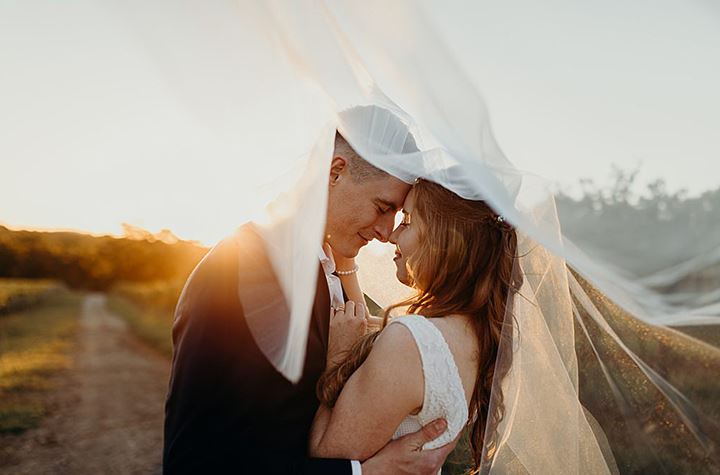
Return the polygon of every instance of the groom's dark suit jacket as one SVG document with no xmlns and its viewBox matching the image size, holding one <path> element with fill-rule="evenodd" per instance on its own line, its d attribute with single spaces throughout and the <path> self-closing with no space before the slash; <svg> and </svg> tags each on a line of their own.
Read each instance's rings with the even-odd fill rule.
<svg viewBox="0 0 720 475">
<path fill-rule="evenodd" d="M 245 320 L 243 305 L 238 296 L 238 286 L 252 285 L 256 275 L 267 274 L 270 265 L 266 257 L 243 258 L 242 240 L 229 239 L 219 244 L 203 259 L 190 276 L 177 305 L 173 330 L 174 355 L 166 408 L 163 470 L 165 474 L 196 473 L 351 474 L 350 462 L 346 460 L 312 459 L 306 457 L 309 430 L 318 405 L 314 387 L 325 366 L 328 337 L 330 300 L 324 273 L 319 271 L 302 379 L 296 384 L 290 383 L 272 366 L 255 343 Z M 245 227 L 240 233 L 250 240 L 258 238 Z"/>
</svg>

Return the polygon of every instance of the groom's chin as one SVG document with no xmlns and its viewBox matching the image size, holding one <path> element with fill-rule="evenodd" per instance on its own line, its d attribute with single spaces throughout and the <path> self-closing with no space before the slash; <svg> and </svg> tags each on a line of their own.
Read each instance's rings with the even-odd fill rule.
<svg viewBox="0 0 720 475">
<path fill-rule="evenodd" d="M 357 248 L 353 249 L 349 249 L 344 252 L 339 253 L 342 257 L 350 259 L 352 258 L 356 258 L 359 253 L 360 248 Z"/>
<path fill-rule="evenodd" d="M 343 254 L 344 257 L 349 258 L 356 258 L 360 251 L 361 247 L 356 247 L 358 248 L 353 248 L 348 250 L 348 252 L 344 253 Z"/>
</svg>

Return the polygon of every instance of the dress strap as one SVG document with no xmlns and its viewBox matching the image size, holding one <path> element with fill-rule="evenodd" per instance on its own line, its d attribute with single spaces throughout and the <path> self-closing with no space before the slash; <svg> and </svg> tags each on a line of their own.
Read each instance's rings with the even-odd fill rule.
<svg viewBox="0 0 720 475">
<path fill-rule="evenodd" d="M 448 430 L 438 438 L 427 444 L 422 448 L 429 449 L 439 447 L 453 440 L 464 427 L 468 419 L 468 404 L 465 397 L 465 392 L 454 357 L 444 337 L 438 328 L 424 316 L 416 315 L 407 315 L 393 319 L 391 323 L 401 324 L 411 331 L 419 351 L 423 368 L 424 384 L 423 406 L 418 416 L 422 424 L 424 425 L 439 417 L 445 418 L 448 424 Z"/>
</svg>

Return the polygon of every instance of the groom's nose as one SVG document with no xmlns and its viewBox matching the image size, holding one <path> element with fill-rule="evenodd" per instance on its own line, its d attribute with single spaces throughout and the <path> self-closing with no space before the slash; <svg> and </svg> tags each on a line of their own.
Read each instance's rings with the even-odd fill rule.
<svg viewBox="0 0 720 475">
<path fill-rule="evenodd" d="M 387 242 L 393 230 L 394 222 L 394 216 L 389 213 L 380 217 L 373 228 L 375 238 L 382 242 Z"/>
</svg>

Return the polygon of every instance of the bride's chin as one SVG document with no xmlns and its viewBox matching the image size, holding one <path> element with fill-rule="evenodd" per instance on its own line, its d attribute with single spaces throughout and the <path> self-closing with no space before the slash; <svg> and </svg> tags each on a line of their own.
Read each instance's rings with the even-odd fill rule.
<svg viewBox="0 0 720 475">
<path fill-rule="evenodd" d="M 405 271 L 404 267 L 403 267 L 405 263 L 401 264 L 401 259 L 395 259 L 394 261 L 396 268 L 396 279 L 401 283 L 407 286 L 410 286 L 409 279 Z"/>
<path fill-rule="evenodd" d="M 409 280 L 407 277 L 407 276 L 401 274 L 400 270 L 398 269 L 396 273 L 396 277 L 399 282 L 407 286 L 410 286 Z"/>
</svg>

